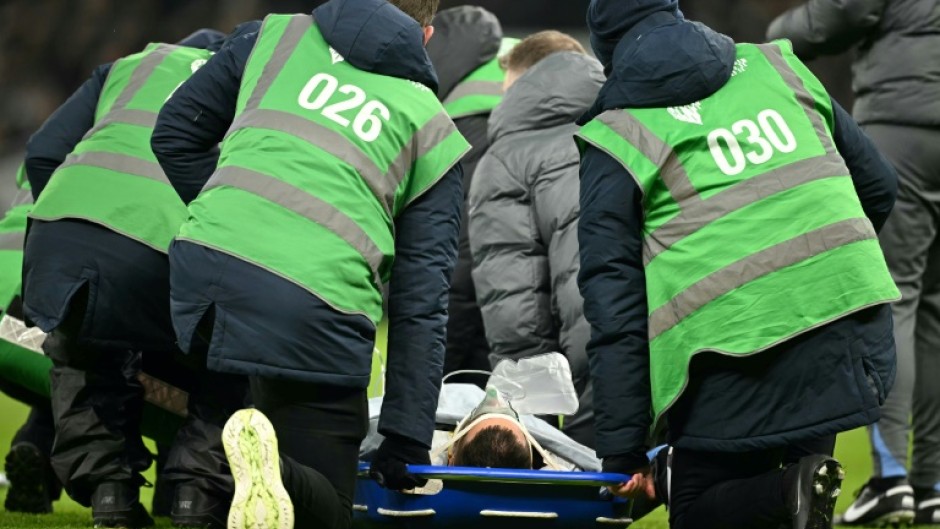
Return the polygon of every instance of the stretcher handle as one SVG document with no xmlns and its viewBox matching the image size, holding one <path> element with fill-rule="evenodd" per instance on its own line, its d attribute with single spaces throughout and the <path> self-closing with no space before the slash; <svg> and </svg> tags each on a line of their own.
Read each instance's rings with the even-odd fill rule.
<svg viewBox="0 0 940 529">
<path fill-rule="evenodd" d="M 448 481 L 469 481 L 482 482 L 590 486 L 610 486 L 630 481 L 631 475 L 612 473 L 514 469 L 419 465 L 408 465 L 409 472 L 418 477 L 426 479 L 436 479 Z M 369 463 L 360 463 L 360 473 L 364 475 L 368 474 Z"/>
</svg>

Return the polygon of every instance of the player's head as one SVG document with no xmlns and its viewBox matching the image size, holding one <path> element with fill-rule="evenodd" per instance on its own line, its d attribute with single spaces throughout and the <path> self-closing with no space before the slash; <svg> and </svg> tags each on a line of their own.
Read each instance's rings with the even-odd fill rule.
<svg viewBox="0 0 940 529">
<path fill-rule="evenodd" d="M 457 466 L 531 469 L 533 465 L 533 456 L 532 447 L 517 413 L 494 387 L 489 387 L 483 401 L 462 421 L 458 424 L 455 433 L 455 441 L 450 451 L 449 464 Z"/>
<path fill-rule="evenodd" d="M 414 19 L 424 28 L 425 38 L 425 44 L 429 41 L 433 33 L 432 21 L 439 7 L 439 0 L 389 0 L 389 2 Z"/>
<path fill-rule="evenodd" d="M 525 435 L 516 421 L 496 417 L 484 420 L 470 428 L 467 434 L 455 444 L 451 455 L 450 464 L 457 466 L 492 468 L 506 468 L 531 469 L 533 465 L 532 450 Z"/>
<path fill-rule="evenodd" d="M 504 90 L 508 90 L 511 85 L 530 68 L 534 66 L 547 57 L 555 53 L 567 51 L 586 54 L 584 47 L 575 39 L 569 35 L 555 30 L 548 30 L 536 33 L 526 38 L 519 43 L 507 54 L 500 58 L 500 65 L 506 73 L 504 84 Z"/>
</svg>

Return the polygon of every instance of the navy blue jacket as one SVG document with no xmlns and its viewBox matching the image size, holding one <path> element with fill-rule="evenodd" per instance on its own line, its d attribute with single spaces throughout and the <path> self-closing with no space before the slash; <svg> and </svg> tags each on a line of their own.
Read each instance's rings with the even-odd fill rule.
<svg viewBox="0 0 940 529">
<path fill-rule="evenodd" d="M 463 175 L 459 163 L 443 179 L 396 218 L 396 257 L 393 265 L 388 304 L 389 332 L 385 403 L 379 430 L 384 435 L 401 436 L 430 446 L 444 351 L 448 283 L 455 263 Z M 366 387 L 375 331 L 361 332 L 363 316 L 339 313 L 299 286 L 278 290 L 298 299 L 285 304 L 290 307 L 313 307 L 301 317 L 317 318 L 318 326 L 290 326 L 281 311 L 253 311 L 249 303 L 233 306 L 217 301 L 216 311 L 225 310 L 225 341 L 214 336 L 208 360 L 215 369 L 271 377 L 286 377 L 309 382 Z M 216 55 L 179 89 L 161 110 L 151 145 L 169 180 L 187 203 L 195 198 L 216 167 L 218 153 L 215 146 L 222 140 L 234 117 L 241 78 L 258 34 L 242 37 Z M 419 24 L 384 0 L 335 0 L 318 7 L 313 14 L 325 40 L 351 64 L 365 71 L 412 80 L 437 90 L 437 77 L 424 48 Z M 269 297 L 272 293 L 250 279 L 255 272 L 249 264 L 240 261 L 225 271 L 228 278 L 243 276 L 237 283 L 250 291 L 242 299 Z M 174 299 L 174 317 L 178 322 L 201 317 L 198 301 L 182 306 Z M 171 251 L 171 262 L 195 261 L 195 245 L 177 243 Z M 206 291 L 206 285 L 195 282 L 189 287 L 173 282 L 174 296 L 184 296 L 188 290 Z M 235 337 L 242 342 L 239 347 L 220 348 L 223 342 L 233 343 Z M 222 258 L 203 258 L 205 268 Z M 303 351 L 293 345 L 299 342 L 306 344 Z"/>
<path fill-rule="evenodd" d="M 872 422 L 894 376 L 894 350 L 889 307 L 882 306 L 860 312 L 810 332 L 748 359 L 701 354 L 692 363 L 689 387 L 667 415 L 670 443 L 691 449 L 734 452 L 763 449 L 830 434 Z M 608 470 L 632 471 L 645 465 L 644 446 L 651 420 L 646 291 L 642 259 L 643 215 L 641 192 L 626 169 L 604 152 L 589 146 L 582 157 L 580 226 L 581 270 L 579 280 L 593 334 L 588 347 L 595 386 L 597 449 Z M 610 75 L 593 108 L 581 120 L 582 124 L 605 110 L 629 107 L 665 107 L 692 103 L 713 94 L 729 80 L 735 57 L 734 41 L 700 24 L 684 21 L 674 2 L 663 0 L 593 1 L 588 17 L 596 52 Z M 845 159 L 866 214 L 880 230 L 893 206 L 897 188 L 896 173 L 842 108 L 833 102 L 835 114 L 834 140 Z"/>
</svg>

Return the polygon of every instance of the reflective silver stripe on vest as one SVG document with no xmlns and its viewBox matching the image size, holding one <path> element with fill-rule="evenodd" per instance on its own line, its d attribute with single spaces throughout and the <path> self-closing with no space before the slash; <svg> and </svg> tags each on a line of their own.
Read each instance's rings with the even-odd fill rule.
<svg viewBox="0 0 940 529">
<path fill-rule="evenodd" d="M 0 250 L 19 251 L 23 250 L 25 239 L 25 232 L 21 231 L 10 232 L 0 233 Z"/>
<path fill-rule="evenodd" d="M 675 202 L 682 206 L 690 201 L 701 199 L 691 182 L 675 151 L 629 112 L 618 110 L 608 110 L 596 118 L 617 133 L 660 168 L 660 177 L 666 186 Z"/>
<path fill-rule="evenodd" d="M 757 46 L 789 87 L 796 94 L 797 99 L 813 126 L 822 145 L 827 152 L 833 153 L 837 151 L 829 135 L 829 131 L 820 114 L 815 108 L 816 101 L 806 88 L 803 80 L 787 63 L 780 47 L 774 44 L 764 44 Z"/>
<path fill-rule="evenodd" d="M 99 151 L 92 151 L 68 156 L 60 169 L 77 165 L 94 167 L 148 178 L 170 185 L 159 164 L 122 154 Z"/>
<path fill-rule="evenodd" d="M 854 218 L 831 224 L 762 250 L 716 271 L 685 289 L 664 305 L 653 311 L 649 317 L 649 340 L 654 339 L 677 325 L 688 316 L 722 296 L 759 278 L 831 250 L 853 243 L 878 238 L 869 220 L 862 218 Z"/>
<path fill-rule="evenodd" d="M 281 72 L 304 36 L 313 24 L 313 18 L 309 15 L 293 15 L 290 20 L 280 40 L 276 46 L 271 57 L 266 63 L 251 95 L 246 105 L 245 110 L 257 109 L 264 96 L 270 88 L 273 82 Z M 261 34 L 257 40 L 260 41 Z"/>
<path fill-rule="evenodd" d="M 105 126 L 113 123 L 139 126 L 154 129 L 158 117 L 158 113 L 144 110 L 128 109 L 125 108 L 109 112 L 95 127 L 99 130 Z"/>
<path fill-rule="evenodd" d="M 11 207 L 15 207 L 28 204 L 31 205 L 34 203 L 33 197 L 30 189 L 19 189 L 17 192 L 11 205 Z"/>
<path fill-rule="evenodd" d="M 396 189 L 403 176 L 397 177 L 391 172 L 382 172 L 371 159 L 341 134 L 315 122 L 287 112 L 264 109 L 256 109 L 244 112 L 235 120 L 227 134 L 231 134 L 238 130 L 250 127 L 267 129 L 284 132 L 301 139 L 313 146 L 323 150 L 351 165 L 365 181 L 374 194 L 380 198 L 386 211 L 390 213 Z"/>
<path fill-rule="evenodd" d="M 129 81 L 109 111 L 109 112 L 126 108 L 129 103 L 163 61 L 173 52 L 179 48 L 179 46 L 166 44 L 159 44 L 143 58 L 138 66 L 133 72 Z"/>
<path fill-rule="evenodd" d="M 803 160 L 783 166 L 740 182 L 707 199 L 685 205 L 681 209 L 679 214 L 662 225 L 644 239 L 644 265 L 648 265 L 653 259 L 684 238 L 696 232 L 710 223 L 726 215 L 772 195 L 788 190 L 813 181 L 833 177 L 849 175 L 849 171 L 841 157 L 836 154 L 828 154 Z"/>
<path fill-rule="evenodd" d="M 443 103 L 446 104 L 452 103 L 462 98 L 472 96 L 503 96 L 503 83 L 496 81 L 467 81 L 457 85 L 445 99 Z"/>
<path fill-rule="evenodd" d="M 127 84 L 123 89 L 107 113 L 83 136 L 84 141 L 109 125 L 115 123 L 144 126 L 153 128 L 156 121 L 156 113 L 140 110 L 126 109 L 126 107 L 159 66 L 178 46 L 166 44 L 160 44 L 145 57 L 133 72 Z"/>
<path fill-rule="evenodd" d="M 218 170 L 205 185 L 203 192 L 222 186 L 229 186 L 243 190 L 279 205 L 309 220 L 325 227 L 356 249 L 367 262 L 373 272 L 375 284 L 381 289 L 382 282 L 379 270 L 384 257 L 383 253 L 359 225 L 332 205 L 288 183 L 258 172 L 235 166 L 226 166 Z"/>
<path fill-rule="evenodd" d="M 388 173 L 396 179 L 396 185 L 403 181 L 409 168 L 411 168 L 415 161 L 425 155 L 449 137 L 456 130 L 449 115 L 443 109 L 430 119 L 414 134 L 409 143 L 404 146 L 388 169 Z"/>
</svg>

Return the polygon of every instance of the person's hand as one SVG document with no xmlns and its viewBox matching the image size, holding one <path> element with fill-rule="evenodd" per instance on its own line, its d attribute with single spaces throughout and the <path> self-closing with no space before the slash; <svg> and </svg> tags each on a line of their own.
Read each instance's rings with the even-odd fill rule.
<svg viewBox="0 0 940 529">
<path fill-rule="evenodd" d="M 609 486 L 608 490 L 616 496 L 632 499 L 645 498 L 652 500 L 656 499 L 654 483 L 650 467 L 647 467 L 634 471 L 630 480 L 615 486 Z"/>
<path fill-rule="evenodd" d="M 430 457 L 428 448 L 410 439 L 399 436 L 388 436 L 382 443 L 376 453 L 370 466 L 369 474 L 380 486 L 393 490 L 407 490 L 423 486 L 427 483 L 426 479 L 419 478 L 408 472 L 407 465 L 430 465 Z"/>
</svg>

